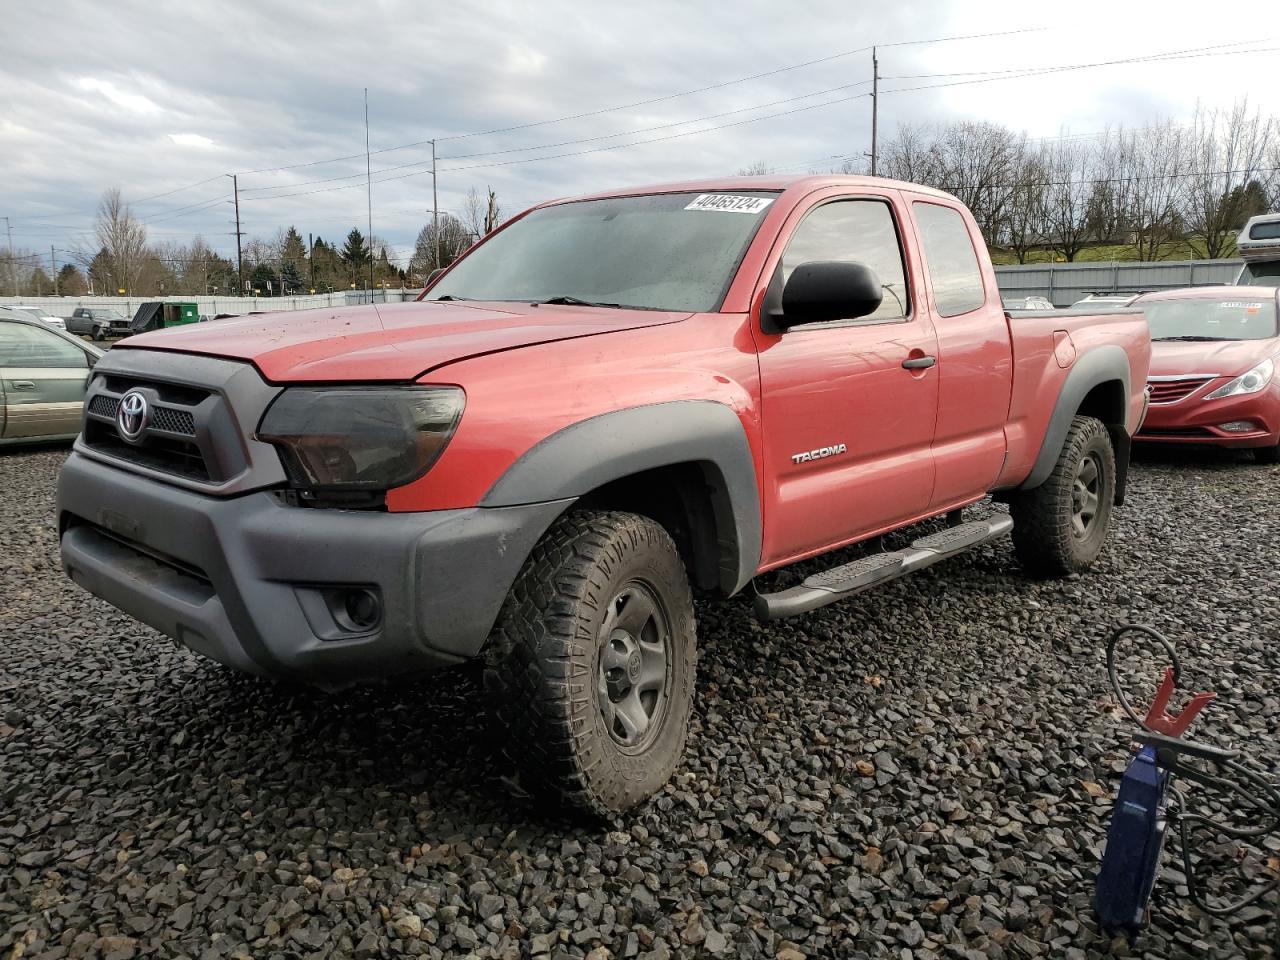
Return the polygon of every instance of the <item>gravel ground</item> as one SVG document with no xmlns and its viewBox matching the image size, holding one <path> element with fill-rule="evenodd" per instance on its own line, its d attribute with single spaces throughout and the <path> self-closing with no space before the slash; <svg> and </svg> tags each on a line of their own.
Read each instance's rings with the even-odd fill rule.
<svg viewBox="0 0 1280 960">
<path fill-rule="evenodd" d="M 746 600 L 700 605 L 700 669 L 694 726 L 684 761 L 666 791 L 626 820 L 590 826 L 539 813 L 508 792 L 483 723 L 476 672 L 464 669 L 407 685 L 327 695 L 244 678 L 177 648 L 66 582 L 57 563 L 52 494 L 65 448 L 0 456 L 0 958 L 35 957 L 585 956 L 942 957 L 1269 957 L 1263 910 L 1226 923 L 1195 915 L 1178 896 L 1170 858 L 1151 927 L 1132 948 L 1098 935 L 1088 903 L 1126 739 L 1109 694 L 1099 648 L 1109 626 L 1128 617 L 1153 622 L 1179 640 L 1191 687 L 1218 686 L 1202 735 L 1221 744 L 1239 742 L 1274 772 L 1278 766 L 1279 471 L 1236 456 L 1147 457 L 1135 467 L 1130 498 L 1099 569 L 1085 577 L 1038 585 L 1020 577 L 1006 541 L 853 601 L 768 628 L 753 622 Z"/>
</svg>

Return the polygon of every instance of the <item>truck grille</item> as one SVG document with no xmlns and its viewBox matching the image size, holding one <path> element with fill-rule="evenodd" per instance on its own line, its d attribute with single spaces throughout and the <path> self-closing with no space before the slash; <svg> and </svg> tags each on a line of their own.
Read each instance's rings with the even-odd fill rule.
<svg viewBox="0 0 1280 960">
<path fill-rule="evenodd" d="M 1166 404 L 1175 403 L 1188 397 L 1202 386 L 1212 380 L 1214 376 L 1189 376 L 1181 378 L 1165 380 L 1149 380 L 1147 385 L 1151 404 Z"/>
<path fill-rule="evenodd" d="M 198 433 L 196 411 L 216 405 L 220 399 L 207 390 L 155 381 L 109 375 L 97 379 L 94 386 L 101 391 L 93 394 L 87 403 L 84 442 L 89 448 L 117 459 L 128 461 L 150 469 L 200 482 L 215 482 L 222 479 L 217 473 L 217 465 L 210 463 L 196 438 Z M 119 434 L 115 421 L 122 395 L 136 388 L 147 397 L 150 410 L 147 426 L 141 441 L 129 443 Z"/>
</svg>

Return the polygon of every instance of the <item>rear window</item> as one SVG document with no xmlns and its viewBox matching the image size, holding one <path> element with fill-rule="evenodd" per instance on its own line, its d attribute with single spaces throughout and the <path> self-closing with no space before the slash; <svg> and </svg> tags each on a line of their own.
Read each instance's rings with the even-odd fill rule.
<svg viewBox="0 0 1280 960">
<path fill-rule="evenodd" d="M 1261 240 L 1280 239 L 1280 220 L 1275 221 L 1263 222 L 1254 225 L 1250 230 L 1249 239 L 1254 240 Z"/>
<path fill-rule="evenodd" d="M 937 313 L 946 318 L 970 312 L 982 306 L 986 299 L 979 261 L 963 217 L 953 208 L 930 203 L 916 202 L 914 210 L 921 236 Z"/>
</svg>

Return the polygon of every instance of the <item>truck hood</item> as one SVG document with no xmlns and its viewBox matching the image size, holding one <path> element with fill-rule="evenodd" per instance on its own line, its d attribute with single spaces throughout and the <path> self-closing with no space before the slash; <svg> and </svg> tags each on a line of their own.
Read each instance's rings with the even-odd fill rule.
<svg viewBox="0 0 1280 960">
<path fill-rule="evenodd" d="M 384 305 L 329 308 L 263 314 L 170 328 L 132 337 L 112 348 L 167 350 L 251 361 L 270 382 L 328 381 L 409 381 L 443 365 L 472 356 L 543 343 L 678 322 L 692 314 L 573 306 L 533 306 L 528 304 L 426 301 Z"/>
<path fill-rule="evenodd" d="M 1153 341 L 1150 376 L 1173 376 L 1212 373 L 1222 376 L 1235 377 L 1245 372 L 1266 358 L 1280 352 L 1280 337 L 1260 340 L 1201 342 Z"/>
</svg>

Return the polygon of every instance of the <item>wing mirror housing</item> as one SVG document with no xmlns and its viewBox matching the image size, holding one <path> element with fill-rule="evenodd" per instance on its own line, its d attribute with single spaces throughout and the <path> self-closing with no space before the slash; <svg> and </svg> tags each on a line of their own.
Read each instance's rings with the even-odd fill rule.
<svg viewBox="0 0 1280 960">
<path fill-rule="evenodd" d="M 875 272 L 865 264 L 848 261 L 809 261 L 794 267 L 779 296 L 771 297 L 775 304 L 766 310 L 767 326 L 780 333 L 794 326 L 810 323 L 854 319 L 870 315 L 878 309 L 883 299 L 883 288 Z"/>
</svg>

